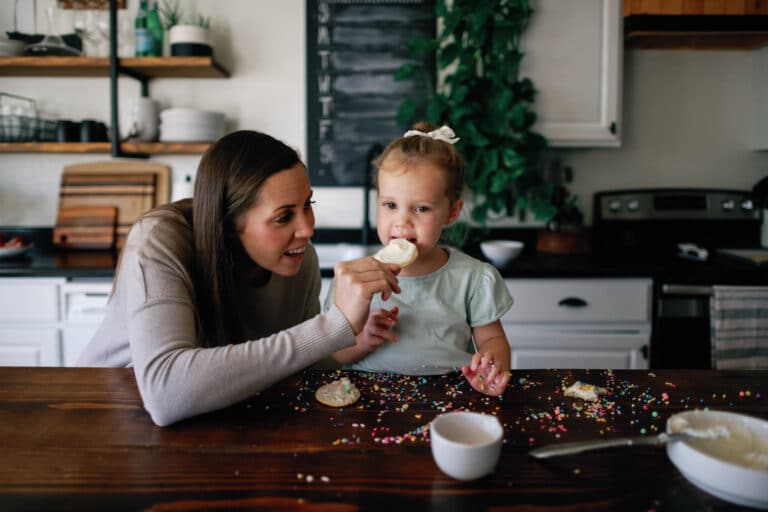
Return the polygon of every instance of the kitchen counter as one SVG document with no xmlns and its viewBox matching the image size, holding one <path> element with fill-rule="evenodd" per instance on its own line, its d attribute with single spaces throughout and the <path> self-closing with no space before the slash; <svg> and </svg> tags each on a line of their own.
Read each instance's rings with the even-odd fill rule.
<svg viewBox="0 0 768 512">
<path fill-rule="evenodd" d="M 515 510 L 528 507 L 538 510 L 739 510 L 735 506 L 710 495 L 689 483 L 668 459 L 664 448 L 645 446 L 592 452 L 541 461 L 528 456 L 529 449 L 545 444 L 660 433 L 671 414 L 696 407 L 738 412 L 768 419 L 768 372 L 691 370 L 655 371 L 530 370 L 513 372 L 510 387 L 501 399 L 485 397 L 471 390 L 461 376 L 409 377 L 346 372 L 363 393 L 359 403 L 344 409 L 328 408 L 314 401 L 314 391 L 321 384 L 339 377 L 341 373 L 308 371 L 285 379 L 270 389 L 233 406 L 163 428 L 154 425 L 142 407 L 132 369 L 55 368 L 0 368 L 0 510 L 200 510 L 204 509 L 315 510 Z M 440 412 L 467 409 L 498 415 L 504 426 L 505 443 L 496 473 L 479 481 L 464 483 L 443 475 L 431 459 L 427 425 Z M 607 395 L 593 407 L 563 396 L 562 388 L 578 380 L 607 387 Z"/>
<path fill-rule="evenodd" d="M 110 278 L 114 276 L 117 259 L 116 253 L 109 251 L 66 251 L 44 250 L 34 248 L 29 253 L 18 258 L 8 259 L 0 259 L 0 277 L 54 277 L 77 278 Z"/>
<path fill-rule="evenodd" d="M 600 257 L 594 254 L 574 255 L 537 254 L 533 244 L 527 244 L 522 256 L 499 270 L 504 278 L 581 278 L 604 277 L 648 277 L 661 282 L 675 282 L 681 284 L 768 284 L 768 267 L 728 264 L 715 259 L 703 262 L 680 259 L 671 262 L 625 261 Z M 66 277 L 70 278 L 113 277 L 117 260 L 117 254 L 109 251 L 65 251 L 57 249 L 50 244 L 50 230 L 43 229 L 31 232 L 36 247 L 27 255 L 12 259 L 0 259 L 0 277 Z M 313 238 L 314 243 L 333 243 L 340 240 L 346 243 L 354 243 L 358 231 L 340 230 L 318 230 Z M 321 268 L 322 277 L 333 277 L 333 268 Z M 466 251 L 472 256 L 484 260 L 478 248 Z M 0 229 L 12 234 L 23 233 L 30 236 L 30 231 L 12 231 Z"/>
</svg>

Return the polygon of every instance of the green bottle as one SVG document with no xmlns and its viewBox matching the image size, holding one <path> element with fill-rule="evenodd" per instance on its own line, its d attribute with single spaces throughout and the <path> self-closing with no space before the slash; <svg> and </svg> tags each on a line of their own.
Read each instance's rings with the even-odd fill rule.
<svg viewBox="0 0 768 512">
<path fill-rule="evenodd" d="M 147 0 L 140 0 L 139 7 L 135 20 L 135 55 L 138 57 L 152 55 L 154 45 L 151 32 L 148 27 L 148 15 Z"/>
<path fill-rule="evenodd" d="M 153 48 L 150 55 L 155 56 L 162 56 L 163 52 L 163 27 L 159 15 L 157 2 L 156 0 L 152 2 L 152 6 L 147 15 L 147 27 L 150 32 L 152 38 Z"/>
</svg>

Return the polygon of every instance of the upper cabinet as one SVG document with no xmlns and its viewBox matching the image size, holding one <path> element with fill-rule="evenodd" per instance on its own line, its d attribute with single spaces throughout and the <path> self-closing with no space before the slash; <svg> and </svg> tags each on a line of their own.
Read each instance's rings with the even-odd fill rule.
<svg viewBox="0 0 768 512">
<path fill-rule="evenodd" d="M 631 49 L 753 49 L 768 45 L 768 0 L 622 0 L 625 19 L 625 47 Z"/>
<path fill-rule="evenodd" d="M 544 135 L 552 147 L 616 147 L 621 145 L 620 131 L 622 56 L 622 0 L 538 0 L 534 5 L 535 10 L 529 26 L 524 34 L 522 46 L 525 53 L 521 74 L 532 79 L 538 92 L 534 106 L 538 119 L 535 129 Z"/>
</svg>

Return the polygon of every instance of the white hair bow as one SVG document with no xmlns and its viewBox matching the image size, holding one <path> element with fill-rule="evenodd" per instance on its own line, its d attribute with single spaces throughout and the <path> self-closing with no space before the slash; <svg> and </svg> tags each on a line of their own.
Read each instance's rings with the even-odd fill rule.
<svg viewBox="0 0 768 512">
<path fill-rule="evenodd" d="M 418 130 L 408 130 L 402 137 L 419 136 L 424 136 L 443 141 L 450 144 L 454 144 L 461 139 L 456 137 L 454 132 L 448 125 L 444 125 L 439 128 L 426 133 Z"/>
</svg>

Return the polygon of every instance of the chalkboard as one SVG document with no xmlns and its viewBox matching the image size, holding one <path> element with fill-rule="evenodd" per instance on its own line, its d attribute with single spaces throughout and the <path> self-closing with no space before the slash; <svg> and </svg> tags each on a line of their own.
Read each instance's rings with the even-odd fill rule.
<svg viewBox="0 0 768 512">
<path fill-rule="evenodd" d="M 423 79 L 396 81 L 393 74 L 402 64 L 414 62 L 408 53 L 408 42 L 415 37 L 435 37 L 434 0 L 324 0 L 307 0 L 307 25 L 308 129 L 307 162 L 313 186 L 361 186 L 368 167 L 367 157 L 373 144 L 385 145 L 402 134 L 407 127 L 397 125 L 397 109 L 406 97 L 422 102 L 427 98 L 427 85 Z"/>
</svg>

